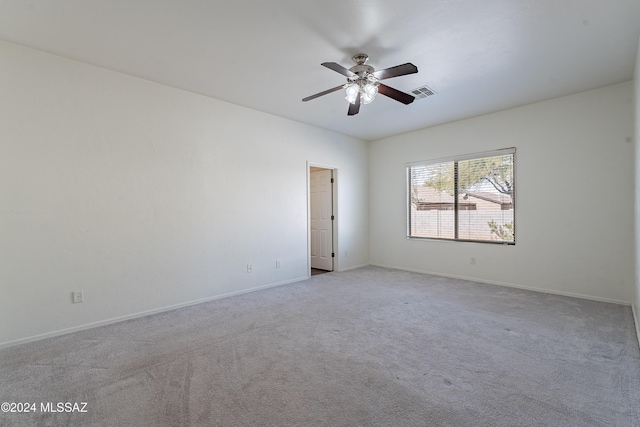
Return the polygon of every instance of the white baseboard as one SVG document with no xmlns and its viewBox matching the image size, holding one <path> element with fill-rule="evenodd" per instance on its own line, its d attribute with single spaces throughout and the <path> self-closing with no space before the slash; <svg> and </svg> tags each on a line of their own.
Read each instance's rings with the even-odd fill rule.
<svg viewBox="0 0 640 427">
<path fill-rule="evenodd" d="M 637 309 L 634 303 L 631 305 L 632 309 L 633 317 L 635 326 L 636 334 L 636 336 L 638 341 L 639 349 L 640 347 L 640 326 L 638 317 L 637 313 Z"/>
<path fill-rule="evenodd" d="M 344 268 L 339 268 L 341 269 L 335 271 L 339 272 L 343 272 L 353 270 L 360 268 L 366 267 L 370 265 L 371 264 L 359 264 L 361 265 L 352 266 Z"/>
<path fill-rule="evenodd" d="M 54 337 L 137 318 L 168 311 L 247 293 L 298 282 L 309 279 L 310 275 L 302 277 L 242 290 L 173 305 L 109 319 L 50 332 L 16 340 L 0 343 L 0 349 Z M 640 346 L 640 322 L 635 305 L 628 302 L 564 292 L 494 281 L 483 280 L 477 278 L 446 274 L 425 270 L 403 268 L 381 264 L 364 264 L 341 269 L 337 272 L 343 272 L 369 266 L 419 273 L 489 284 L 546 293 L 579 298 L 623 305 L 631 306 L 634 320 L 637 338 Z"/>
<path fill-rule="evenodd" d="M 486 280 L 477 278 L 454 275 L 424 270 L 410 269 L 379 264 L 371 264 L 371 266 L 379 267 L 403 271 L 419 273 L 451 278 L 470 281 L 488 284 L 508 287 L 526 290 L 551 294 L 571 297 L 616 304 L 630 306 L 631 302 L 604 298 L 574 293 L 546 289 L 495 281 Z"/>
<path fill-rule="evenodd" d="M 23 344 L 49 338 L 55 337 L 115 323 L 182 308 L 247 293 L 284 285 L 309 279 L 307 276 L 260 286 L 248 289 L 226 293 L 183 303 L 168 306 L 127 315 L 96 322 L 86 324 L 36 335 L 6 342 L 0 343 L 0 349 Z"/>
</svg>

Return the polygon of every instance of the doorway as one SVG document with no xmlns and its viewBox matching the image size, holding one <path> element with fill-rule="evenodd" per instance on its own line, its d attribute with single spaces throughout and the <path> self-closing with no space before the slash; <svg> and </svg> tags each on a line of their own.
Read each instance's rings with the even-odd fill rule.
<svg viewBox="0 0 640 427">
<path fill-rule="evenodd" d="M 330 168 L 310 165 L 308 169 L 309 185 L 309 274 L 313 275 L 334 271 L 334 231 L 334 222 L 335 218 L 334 199 L 335 170 Z"/>
</svg>

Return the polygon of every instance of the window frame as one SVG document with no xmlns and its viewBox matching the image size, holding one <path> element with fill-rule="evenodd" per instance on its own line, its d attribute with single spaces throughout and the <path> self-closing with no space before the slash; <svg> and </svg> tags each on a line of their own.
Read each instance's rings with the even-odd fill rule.
<svg viewBox="0 0 640 427">
<path fill-rule="evenodd" d="M 515 147 L 495 150 L 428 160 L 406 163 L 405 167 L 406 181 L 405 179 L 406 209 L 406 238 L 409 240 L 430 240 L 441 241 L 462 242 L 483 243 L 514 246 L 517 240 L 516 225 L 516 196 L 517 192 L 516 151 Z M 458 237 L 459 223 L 459 210 L 460 212 L 458 193 L 458 173 L 457 162 L 492 157 L 505 156 L 512 155 L 513 171 L 513 185 L 514 191 L 511 200 L 513 212 L 513 241 L 497 240 L 488 240 L 461 238 Z M 411 167 L 428 166 L 438 164 L 449 163 L 454 161 L 454 192 L 453 196 L 454 200 L 454 238 L 444 237 L 429 237 L 415 236 L 411 235 L 412 197 Z"/>
</svg>

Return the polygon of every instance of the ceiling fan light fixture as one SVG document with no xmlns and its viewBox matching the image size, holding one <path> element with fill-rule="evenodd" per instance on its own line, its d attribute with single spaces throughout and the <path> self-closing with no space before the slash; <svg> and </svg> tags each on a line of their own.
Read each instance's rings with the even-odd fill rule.
<svg viewBox="0 0 640 427">
<path fill-rule="evenodd" d="M 351 82 L 352 83 L 347 83 L 345 86 L 345 90 L 346 94 L 345 98 L 349 103 L 354 104 L 356 101 L 358 93 L 360 90 L 359 86 L 357 83 Z"/>
<path fill-rule="evenodd" d="M 374 100 L 378 92 L 378 88 L 376 84 L 371 83 L 367 83 L 367 84 L 363 86 L 361 90 L 362 92 L 362 99 L 364 104 L 368 104 Z"/>
</svg>

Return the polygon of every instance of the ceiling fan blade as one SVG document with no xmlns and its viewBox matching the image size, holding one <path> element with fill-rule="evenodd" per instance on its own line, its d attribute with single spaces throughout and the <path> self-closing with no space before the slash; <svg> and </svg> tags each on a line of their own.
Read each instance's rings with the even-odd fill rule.
<svg viewBox="0 0 640 427">
<path fill-rule="evenodd" d="M 307 97 L 302 99 L 303 102 L 305 102 L 319 97 L 336 91 L 342 89 L 344 85 L 340 85 L 340 86 L 335 87 L 316 94 Z"/>
<path fill-rule="evenodd" d="M 412 103 L 415 99 L 415 97 L 383 84 L 379 84 L 378 88 L 378 92 L 384 95 L 404 104 L 408 104 Z"/>
<path fill-rule="evenodd" d="M 417 73 L 418 71 L 417 67 L 411 63 L 407 63 L 400 65 L 381 70 L 376 71 L 372 74 L 379 80 L 381 80 L 400 76 L 410 74 Z"/>
<path fill-rule="evenodd" d="M 360 108 L 361 102 L 361 96 L 360 91 L 357 96 L 354 104 L 349 104 L 348 115 L 350 116 L 358 114 Z"/>
<path fill-rule="evenodd" d="M 348 69 L 334 62 L 325 62 L 321 64 L 321 65 L 326 67 L 339 73 L 347 77 L 350 77 L 355 76 L 357 75 Z"/>
</svg>

